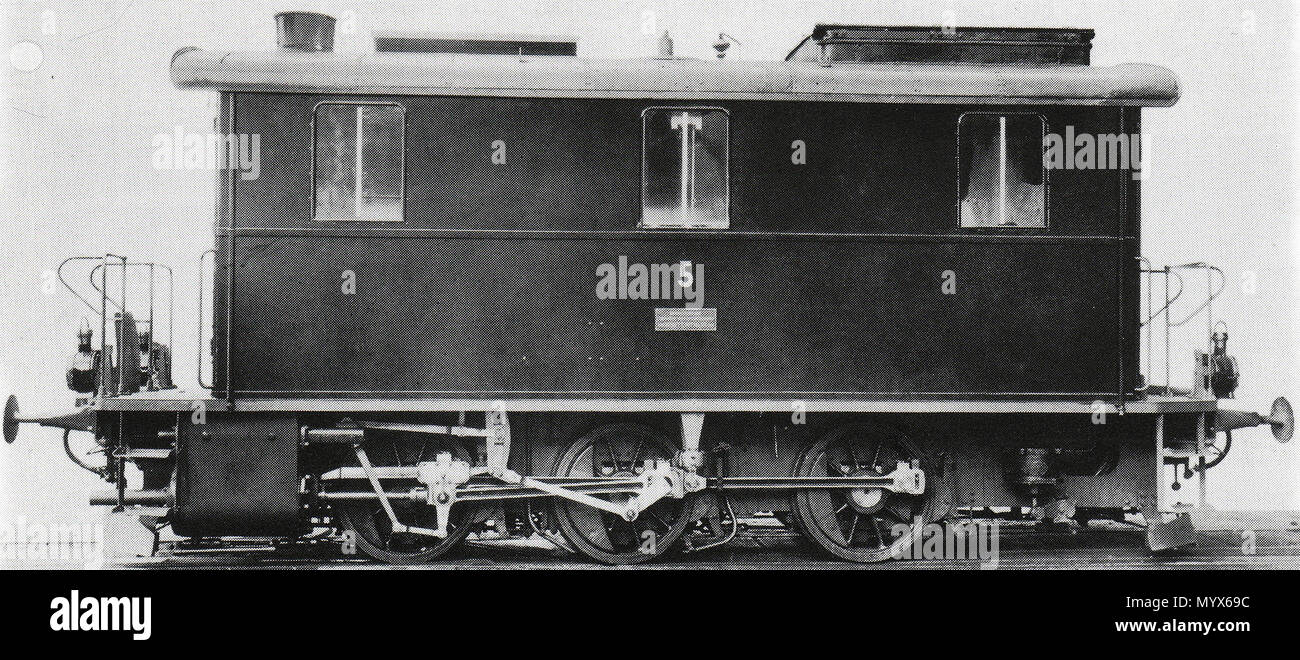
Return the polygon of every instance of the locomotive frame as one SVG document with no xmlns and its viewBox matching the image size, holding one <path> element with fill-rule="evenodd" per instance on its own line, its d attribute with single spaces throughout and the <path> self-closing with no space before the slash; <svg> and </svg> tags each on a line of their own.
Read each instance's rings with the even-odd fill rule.
<svg viewBox="0 0 1300 660">
<path fill-rule="evenodd" d="M 711 548 L 733 539 L 746 517 L 766 512 L 844 560 L 889 560 L 931 521 L 1022 507 L 1049 523 L 1143 515 L 1153 550 L 1192 541 L 1188 511 L 1203 503 L 1206 474 L 1227 452 L 1217 435 L 1264 423 L 1288 440 L 1294 423 L 1284 398 L 1266 416 L 1219 409 L 1238 377 L 1206 300 L 1208 351 L 1197 354 L 1193 390 L 1150 385 L 1141 370 L 1140 342 L 1171 326 L 1169 285 L 1182 267 L 1155 269 L 1140 260 L 1140 183 L 1128 170 L 1041 171 L 1041 226 L 965 226 L 960 190 L 975 183 L 959 129 L 966 115 L 1001 117 L 1001 205 L 1007 206 L 1008 116 L 1033 114 L 1047 131 L 1062 124 L 1122 135 L 1140 133 L 1140 108 L 1173 105 L 1179 88 L 1171 72 L 1147 65 L 1088 66 L 1089 30 L 885 28 L 822 25 L 782 63 L 703 62 L 670 56 L 624 61 L 541 55 L 554 41 L 463 39 L 450 42 L 475 54 L 425 52 L 447 40 L 421 40 L 409 53 L 332 54 L 332 20 L 319 14 L 280 14 L 281 51 L 268 54 L 178 50 L 170 66 L 177 86 L 217 90 L 222 135 L 259 134 L 269 159 L 258 180 L 221 172 L 213 256 L 213 392 L 196 396 L 170 387 L 170 348 L 154 342 L 153 266 L 107 254 L 90 273 L 102 326 L 97 351 L 84 336 L 78 377 L 95 385 L 77 413 L 24 419 L 12 397 L 5 410 L 5 439 L 24 421 L 94 433 L 110 459 L 98 472 L 116 487 L 93 502 L 137 509 L 154 524 L 191 538 L 261 535 L 290 538 L 338 529 L 377 559 L 399 563 L 433 560 L 490 522 L 500 535 L 533 533 L 605 563 L 653 560 L 681 542 Z M 696 187 L 696 158 L 717 158 L 693 142 L 692 113 L 722 109 L 726 227 L 642 227 L 649 159 L 647 110 L 682 109 L 681 218 Z M 593 267 L 633 257 L 638 264 L 703 265 L 713 328 L 664 331 L 637 302 L 588 296 Z M 392 223 L 359 216 L 365 192 L 365 106 L 400 106 L 400 217 Z M 318 167 L 354 146 L 353 218 L 316 220 Z M 324 156 L 317 152 L 319 107 L 357 105 L 354 137 Z M 148 331 L 140 336 L 126 300 L 125 270 L 150 267 Z M 816 167 L 778 165 L 796 140 L 819 155 Z M 348 272 L 368 274 L 364 296 L 330 290 Z M 1190 478 L 1197 493 L 1172 500 L 1168 487 Z M 112 269 L 124 271 L 118 300 L 108 294 Z M 806 294 L 796 302 L 774 296 L 781 284 Z M 141 487 L 128 488 L 127 463 L 141 469 Z M 1165 307 L 1150 303 L 1159 277 L 1165 286 Z"/>
</svg>

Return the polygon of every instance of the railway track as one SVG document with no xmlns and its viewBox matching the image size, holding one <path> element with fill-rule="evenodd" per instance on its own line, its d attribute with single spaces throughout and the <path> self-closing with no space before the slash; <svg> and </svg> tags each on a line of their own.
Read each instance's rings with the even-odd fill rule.
<svg viewBox="0 0 1300 660">
<path fill-rule="evenodd" d="M 999 570 L 1070 569 L 1198 569 L 1300 569 L 1300 531 L 1254 531 L 1250 547 L 1241 532 L 1228 531 L 1199 532 L 1197 545 L 1172 553 L 1153 555 L 1146 548 L 1142 531 L 1120 527 L 1080 529 L 1073 532 L 1044 531 L 1032 525 L 1007 524 L 1001 529 L 997 566 Z M 801 540 L 779 535 L 739 538 L 733 545 L 695 553 L 670 552 L 656 562 L 635 567 L 650 570 L 743 570 L 766 569 L 838 570 L 978 570 L 985 561 L 977 559 L 923 559 L 863 565 L 833 560 Z M 325 570 L 413 568 L 391 566 L 344 554 L 338 543 L 324 542 L 315 544 L 227 546 L 205 549 L 163 546 L 156 556 L 118 557 L 107 562 L 105 568 L 181 570 L 236 569 Z M 502 541 L 469 541 L 455 554 L 416 569 L 450 570 L 593 570 L 610 568 L 561 551 L 535 537 Z"/>
</svg>

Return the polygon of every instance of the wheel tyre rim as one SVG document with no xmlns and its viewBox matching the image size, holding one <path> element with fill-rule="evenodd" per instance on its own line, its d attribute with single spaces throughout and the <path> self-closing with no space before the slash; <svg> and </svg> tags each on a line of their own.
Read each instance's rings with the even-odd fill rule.
<svg viewBox="0 0 1300 660">
<path fill-rule="evenodd" d="M 610 564 L 632 564 L 641 563 L 661 556 L 678 541 L 690 522 L 689 517 L 693 502 L 691 495 L 681 500 L 665 497 L 640 513 L 638 523 L 651 515 L 652 510 L 658 513 L 670 510 L 676 515 L 671 521 L 665 521 L 668 529 L 656 537 L 654 552 L 644 552 L 639 549 L 628 551 L 618 551 L 611 541 L 611 548 L 602 548 L 591 541 L 581 527 L 590 527 L 598 519 L 603 525 L 612 515 L 582 504 L 557 498 L 553 505 L 553 513 L 563 536 L 581 553 L 600 562 Z M 648 427 L 632 424 L 611 424 L 596 428 L 575 440 L 557 462 L 556 476 L 572 476 L 577 462 L 597 443 L 630 436 L 639 436 L 650 447 L 652 443 L 659 449 L 658 456 L 646 455 L 641 458 L 670 458 L 676 449 L 664 435 Z M 674 503 L 671 509 L 660 507 L 665 503 Z"/>
<path fill-rule="evenodd" d="M 471 515 L 453 516 L 460 519 L 460 523 L 443 539 L 429 538 L 437 541 L 434 545 L 416 552 L 406 552 L 396 551 L 383 547 L 380 533 L 375 525 L 376 512 L 371 511 L 368 505 L 339 507 L 339 513 L 344 529 L 350 531 L 358 548 L 371 557 L 387 563 L 403 565 L 426 563 L 446 554 L 468 535 L 471 525 L 467 522 L 472 519 Z M 380 510 L 377 515 L 382 516 L 386 515 Z"/>
<path fill-rule="evenodd" d="M 818 493 L 826 494 L 831 491 L 801 491 L 794 493 L 792 509 L 800 531 L 825 550 L 842 559 L 862 563 L 876 563 L 894 558 L 894 550 L 912 543 L 914 538 L 930 520 L 932 509 L 932 491 L 919 497 L 920 509 L 910 511 L 913 518 L 906 532 L 893 539 L 880 548 L 862 548 L 841 544 L 827 533 L 819 523 L 814 499 Z M 911 458 L 920 458 L 923 468 L 927 464 L 924 454 L 915 443 L 900 433 L 891 432 L 889 428 L 858 424 L 845 426 L 831 431 L 799 455 L 793 471 L 796 476 L 810 476 L 819 456 L 827 452 L 833 442 L 848 438 L 847 442 L 852 442 L 855 434 L 875 436 L 880 443 L 888 442 L 895 443 L 904 449 Z M 891 533 L 891 529 L 882 530 L 882 534 Z M 913 522 L 918 515 L 920 523 Z"/>
<path fill-rule="evenodd" d="M 382 535 L 375 523 L 378 518 L 389 524 L 387 516 L 378 502 L 367 504 L 339 505 L 335 510 L 339 517 L 343 529 L 351 533 L 358 548 L 365 554 L 377 560 L 392 564 L 405 565 L 426 563 L 445 555 L 454 548 L 469 534 L 478 515 L 478 506 L 469 502 L 459 502 L 451 508 L 451 528 L 446 538 L 427 537 L 432 545 L 421 550 L 409 552 L 395 551 L 387 547 Z M 396 508 L 399 521 L 409 524 L 423 522 L 412 520 L 412 514 L 422 512 L 420 508 L 402 506 L 398 504 Z M 459 443 L 449 443 L 451 447 L 443 447 L 442 450 L 450 450 L 457 459 L 471 461 L 469 453 Z M 387 459 L 382 442 L 377 442 L 366 450 Z M 391 443 L 396 454 L 397 445 L 395 440 Z M 421 457 L 429 453 L 426 445 Z"/>
</svg>

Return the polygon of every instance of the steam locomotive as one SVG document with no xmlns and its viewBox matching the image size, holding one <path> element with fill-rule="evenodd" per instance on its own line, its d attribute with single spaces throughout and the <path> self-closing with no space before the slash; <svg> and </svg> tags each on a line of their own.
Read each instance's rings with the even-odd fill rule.
<svg viewBox="0 0 1300 660">
<path fill-rule="evenodd" d="M 149 524 L 191 539 L 330 535 L 388 563 L 428 562 L 472 535 L 538 536 L 604 563 L 623 564 L 726 543 L 761 519 L 798 533 L 841 559 L 869 563 L 897 557 L 927 523 L 1014 511 L 1069 525 L 1141 514 L 1154 551 L 1192 541 L 1188 511 L 1203 503 L 1206 472 L 1224 458 L 1234 429 L 1267 424 L 1285 442 L 1294 419 L 1284 398 L 1267 415 L 1220 409 L 1240 378 L 1212 305 L 1223 273 L 1205 263 L 1156 268 L 1140 257 L 1140 167 L 1113 165 L 1117 155 L 1139 163 L 1141 108 L 1173 106 L 1180 90 L 1172 72 L 1149 65 L 1090 66 L 1090 29 L 884 27 L 821 24 L 779 63 L 725 60 L 728 39 L 720 37 L 716 62 L 675 56 L 666 32 L 656 58 L 581 59 L 571 38 L 379 33 L 373 54 L 333 53 L 333 18 L 315 13 L 278 14 L 276 52 L 176 51 L 170 66 L 175 85 L 219 94 L 219 140 L 258 139 L 258 171 L 220 168 L 211 280 L 210 350 L 200 351 L 202 393 L 176 389 L 155 282 L 169 282 L 167 267 L 114 255 L 69 258 L 58 275 L 98 317 L 82 329 L 67 383 L 82 396 L 74 413 L 24 418 L 11 396 L 3 414 L 6 441 L 27 421 L 93 435 L 108 459 L 102 466 L 68 455 L 112 485 L 91 502 L 136 511 Z M 1175 389 L 1151 356 L 1172 325 L 1174 301 L 1205 275 L 1206 348 L 1193 356 L 1193 388 Z M 128 272 L 148 280 L 148 294 L 128 284 Z M 1073 167 L 1049 151 L 1064 145 Z"/>
</svg>

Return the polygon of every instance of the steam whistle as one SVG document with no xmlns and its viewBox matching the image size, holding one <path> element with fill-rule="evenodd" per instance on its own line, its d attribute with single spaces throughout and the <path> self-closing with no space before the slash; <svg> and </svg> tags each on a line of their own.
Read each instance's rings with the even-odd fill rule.
<svg viewBox="0 0 1300 660">
<path fill-rule="evenodd" d="M 1279 443 L 1286 443 L 1291 439 L 1294 431 L 1294 416 L 1292 406 L 1286 398 L 1279 397 L 1273 401 L 1269 414 L 1263 415 L 1256 413 L 1219 409 L 1216 414 L 1214 430 L 1219 432 L 1252 427 L 1267 424 L 1271 427 L 1272 434 Z"/>
</svg>

